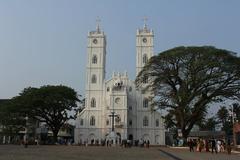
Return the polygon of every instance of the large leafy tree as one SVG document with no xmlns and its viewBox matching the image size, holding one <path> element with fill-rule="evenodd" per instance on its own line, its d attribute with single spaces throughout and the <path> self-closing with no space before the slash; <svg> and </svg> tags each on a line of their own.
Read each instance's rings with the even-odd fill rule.
<svg viewBox="0 0 240 160">
<path fill-rule="evenodd" d="M 233 123 L 238 121 L 239 123 L 240 119 L 240 107 L 239 103 L 234 103 L 227 108 L 224 106 L 220 107 L 220 108 L 217 113 L 217 117 L 219 121 L 219 122 L 222 126 L 222 128 L 220 128 L 228 134 L 231 135 L 233 134 Z"/>
<path fill-rule="evenodd" d="M 17 113 L 26 114 L 30 117 L 45 123 L 50 127 L 53 133 L 54 140 L 56 143 L 58 133 L 61 127 L 69 120 L 76 118 L 71 112 L 77 113 L 80 106 L 77 102 L 81 102 L 78 97 L 77 92 L 70 88 L 62 85 L 56 86 L 51 86 L 47 85 L 49 86 L 45 86 L 38 88 L 31 88 L 33 87 L 26 88 L 17 96 L 13 98 L 11 103 L 11 107 Z"/>
<path fill-rule="evenodd" d="M 10 102 L 10 100 L 1 100 L 0 103 L 0 124 L 1 130 L 4 135 L 16 135 L 20 130 L 24 128 L 25 124 L 24 117 L 23 119 L 20 113 L 18 113 L 14 112 L 11 108 L 8 107 Z"/>
<path fill-rule="evenodd" d="M 234 98 L 239 95 L 240 85 L 240 58 L 236 57 L 233 52 L 212 47 L 206 46 L 201 47 L 177 47 L 163 52 L 156 56 L 153 56 L 138 75 L 135 81 L 139 89 L 144 91 L 148 90 L 152 91 L 152 96 L 153 106 L 163 109 L 166 109 L 168 112 L 167 116 L 172 118 L 170 124 L 174 125 L 176 128 L 181 129 L 183 137 L 186 138 L 193 127 L 198 121 L 202 121 L 206 113 L 208 108 L 212 103 L 221 101 L 222 100 L 230 98 Z M 148 78 L 148 84 L 143 83 L 147 76 Z"/>
<path fill-rule="evenodd" d="M 219 110 L 217 112 L 217 118 L 222 127 L 221 126 L 221 130 L 226 132 L 227 135 L 228 133 L 228 135 L 233 133 L 232 128 L 233 130 L 233 127 L 230 116 L 229 111 L 229 109 L 224 106 L 221 106 Z"/>
<path fill-rule="evenodd" d="M 219 110 L 217 112 L 217 117 L 220 123 L 224 125 L 229 119 L 229 113 L 228 109 L 224 106 L 221 106 Z"/>
</svg>

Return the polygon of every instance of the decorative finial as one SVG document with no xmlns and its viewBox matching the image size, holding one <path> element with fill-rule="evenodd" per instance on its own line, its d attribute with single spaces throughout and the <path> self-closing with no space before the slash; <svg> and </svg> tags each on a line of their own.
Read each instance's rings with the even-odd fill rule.
<svg viewBox="0 0 240 160">
<path fill-rule="evenodd" d="M 96 23 L 96 28 L 97 32 L 100 32 L 100 25 L 101 19 L 98 17 L 97 16 Z"/>
<path fill-rule="evenodd" d="M 146 23 L 148 19 L 146 16 L 143 18 L 144 24 L 144 29 L 147 29 L 147 24 Z"/>
</svg>

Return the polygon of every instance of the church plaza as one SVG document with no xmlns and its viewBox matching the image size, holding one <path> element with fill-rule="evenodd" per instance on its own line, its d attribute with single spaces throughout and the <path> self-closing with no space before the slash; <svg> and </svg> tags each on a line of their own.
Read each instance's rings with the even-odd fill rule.
<svg viewBox="0 0 240 160">
<path fill-rule="evenodd" d="M 87 146 L 89 147 L 77 146 L 49 146 L 45 145 L 35 146 L 28 146 L 28 148 L 24 148 L 23 146 L 17 145 L 0 145 L 0 160 L 48 160 L 46 159 L 53 160 L 67 160 L 65 159 L 74 160 L 114 160 L 160 160 L 219 160 L 236 160 L 240 158 L 240 153 L 235 153 L 228 155 L 225 153 L 221 153 L 215 154 L 203 152 L 199 153 L 200 152 L 189 152 L 188 148 L 183 149 L 162 147 L 153 147 L 147 148 L 133 147 L 129 148 L 113 147 Z"/>
</svg>

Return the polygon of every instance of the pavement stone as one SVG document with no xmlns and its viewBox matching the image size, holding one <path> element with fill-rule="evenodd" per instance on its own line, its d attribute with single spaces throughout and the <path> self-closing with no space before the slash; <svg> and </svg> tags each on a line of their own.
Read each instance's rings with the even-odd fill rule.
<svg viewBox="0 0 240 160">
<path fill-rule="evenodd" d="M 237 152 L 233 153 L 230 155 L 229 156 L 226 152 L 218 153 L 214 153 L 202 151 L 203 152 L 190 152 L 188 149 L 188 148 L 183 149 L 179 148 L 159 148 L 160 151 L 164 153 L 169 154 L 169 156 L 173 155 L 174 156 L 178 158 L 176 158 L 172 157 L 173 160 L 240 160 L 240 154 Z"/>
<path fill-rule="evenodd" d="M 146 148 L 134 147 L 130 148 L 112 147 L 88 146 L 90 147 L 76 146 L 58 146 L 54 145 L 50 146 L 45 145 L 33 146 L 28 146 L 28 148 L 24 148 L 24 146 L 16 145 L 0 145 L 0 160 L 236 160 L 240 159 L 240 154 L 236 154 L 228 155 L 225 153 L 214 154 L 203 152 L 202 153 L 196 152 L 193 153 L 188 151 L 187 149 L 169 148 L 165 147 L 154 147 Z"/>
</svg>

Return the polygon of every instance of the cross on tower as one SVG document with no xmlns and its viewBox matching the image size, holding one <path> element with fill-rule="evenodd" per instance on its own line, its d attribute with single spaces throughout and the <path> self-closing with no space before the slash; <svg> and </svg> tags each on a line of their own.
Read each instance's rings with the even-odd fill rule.
<svg viewBox="0 0 240 160">
<path fill-rule="evenodd" d="M 144 24 L 144 29 L 148 28 L 147 27 L 146 23 L 148 19 L 146 16 L 143 18 Z"/>
<path fill-rule="evenodd" d="M 96 28 L 97 32 L 100 32 L 100 25 L 101 19 L 98 17 L 97 16 L 96 23 Z"/>
</svg>

